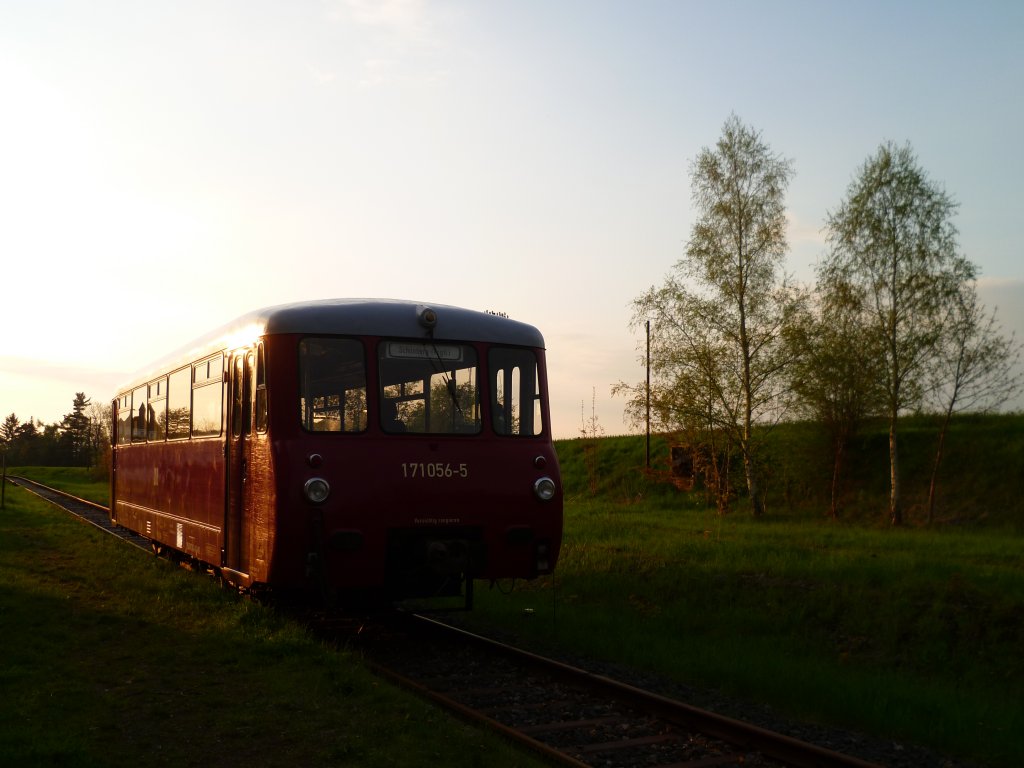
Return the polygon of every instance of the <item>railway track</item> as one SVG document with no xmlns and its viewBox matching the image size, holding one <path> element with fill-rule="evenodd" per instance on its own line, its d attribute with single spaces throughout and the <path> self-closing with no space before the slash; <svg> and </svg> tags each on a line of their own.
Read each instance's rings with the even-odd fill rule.
<svg viewBox="0 0 1024 768">
<path fill-rule="evenodd" d="M 353 622 L 322 620 L 313 628 L 340 643 L 357 643 L 372 668 L 381 675 L 461 716 L 504 734 L 555 764 L 615 768 L 709 768 L 719 766 L 870 768 L 877 765 L 729 718 L 464 631 L 425 616 L 400 614 L 362 625 L 358 641 L 353 641 Z M 101 529 L 149 552 L 153 549 L 149 540 L 111 524 L 105 507 L 20 477 L 8 479 Z"/>
<path fill-rule="evenodd" d="M 7 476 L 8 481 L 64 509 L 82 520 L 143 550 L 151 551 L 152 545 L 151 540 L 128 530 L 112 524 L 109 517 L 109 508 L 20 476 Z"/>
<path fill-rule="evenodd" d="M 556 764 L 575 766 L 706 768 L 713 766 L 791 766 L 829 768 L 868 768 L 874 764 L 735 720 L 603 676 L 473 634 L 423 615 L 405 615 L 393 635 L 372 636 L 362 644 L 369 663 L 381 674 L 457 713 L 509 736 Z"/>
</svg>

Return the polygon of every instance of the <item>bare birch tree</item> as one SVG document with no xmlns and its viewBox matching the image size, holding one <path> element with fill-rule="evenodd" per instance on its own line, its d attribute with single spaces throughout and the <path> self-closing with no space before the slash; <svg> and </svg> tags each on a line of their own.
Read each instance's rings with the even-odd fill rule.
<svg viewBox="0 0 1024 768">
<path fill-rule="evenodd" d="M 964 411 L 985 412 L 997 408 L 1016 394 L 1024 382 L 1024 375 L 1017 368 L 1022 349 L 1013 336 L 1007 337 L 1002 334 L 994 310 L 990 312 L 979 300 L 975 282 L 964 282 L 946 308 L 945 331 L 938 347 L 932 370 L 933 382 L 927 401 L 940 414 L 941 422 L 929 486 L 927 521 L 933 522 L 938 478 L 949 425 L 953 414 Z"/>
</svg>

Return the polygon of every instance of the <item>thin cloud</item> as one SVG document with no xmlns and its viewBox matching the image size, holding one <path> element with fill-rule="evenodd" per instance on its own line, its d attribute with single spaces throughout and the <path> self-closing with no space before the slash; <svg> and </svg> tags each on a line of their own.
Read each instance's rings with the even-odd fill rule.
<svg viewBox="0 0 1024 768">
<path fill-rule="evenodd" d="M 344 4 L 348 10 L 350 17 L 359 24 L 378 27 L 387 27 L 406 30 L 415 29 L 421 25 L 423 16 L 423 2 L 419 0 L 346 0 Z"/>
<path fill-rule="evenodd" d="M 351 22 L 359 26 L 387 33 L 392 36 L 404 39 L 422 41 L 429 38 L 429 25 L 424 3 L 419 0 L 341 0 L 329 4 L 326 16 L 333 23 Z"/>
<path fill-rule="evenodd" d="M 315 66 L 311 65 L 307 68 L 311 78 L 315 81 L 322 84 L 331 84 L 337 80 L 337 73 L 324 71 Z"/>
<path fill-rule="evenodd" d="M 355 27 L 357 35 L 353 52 L 358 59 L 356 83 L 362 89 L 385 87 L 435 85 L 446 80 L 447 68 L 437 59 L 444 56 L 445 46 L 437 31 L 438 14 L 436 9 L 429 10 L 421 0 L 338 0 L 328 7 L 327 18 L 333 23 Z M 318 83 L 327 84 L 335 81 L 335 72 L 311 66 L 310 74 Z"/>
<path fill-rule="evenodd" d="M 787 226 L 787 237 L 790 243 L 806 243 L 823 246 L 826 242 L 824 229 L 821 223 L 809 223 L 803 220 L 790 210 L 786 212 Z"/>
<path fill-rule="evenodd" d="M 112 388 L 127 378 L 127 374 L 123 372 L 97 369 L 82 366 L 64 365 L 54 362 L 14 356 L 0 356 L 0 373 L 31 378 L 56 380 L 70 383 L 101 382 Z"/>
</svg>

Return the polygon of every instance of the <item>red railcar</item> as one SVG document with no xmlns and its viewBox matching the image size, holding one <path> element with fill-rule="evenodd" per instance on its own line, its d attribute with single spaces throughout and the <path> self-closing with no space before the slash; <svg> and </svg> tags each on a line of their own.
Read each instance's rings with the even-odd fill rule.
<svg viewBox="0 0 1024 768">
<path fill-rule="evenodd" d="M 339 299 L 278 306 L 252 312 L 165 360 L 124 388 L 114 402 L 114 438 L 110 500 L 113 521 L 152 539 L 155 545 L 211 565 L 240 587 L 298 590 L 331 595 L 370 594 L 392 600 L 465 592 L 468 603 L 474 579 L 531 578 L 554 570 L 562 534 L 562 498 L 557 458 L 552 446 L 543 337 L 534 327 L 488 313 L 402 301 Z"/>
</svg>

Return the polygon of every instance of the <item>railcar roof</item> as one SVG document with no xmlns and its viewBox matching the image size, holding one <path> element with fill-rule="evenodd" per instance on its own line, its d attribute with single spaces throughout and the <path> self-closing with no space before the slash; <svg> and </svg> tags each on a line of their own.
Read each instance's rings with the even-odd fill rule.
<svg viewBox="0 0 1024 768">
<path fill-rule="evenodd" d="M 242 347 L 262 336 L 293 333 L 392 336 L 407 338 L 430 338 L 449 341 L 482 341 L 544 348 L 543 336 L 534 326 L 489 313 L 446 305 L 404 300 L 339 298 L 278 305 L 252 311 L 198 339 L 147 367 L 117 391 L 123 392 L 171 369 L 222 350 Z M 433 309 L 437 316 L 436 326 L 429 331 L 419 323 L 419 314 L 423 308 Z"/>
<path fill-rule="evenodd" d="M 543 347 L 543 337 L 533 326 L 493 314 L 453 306 L 401 300 L 371 299 L 332 299 L 276 306 L 256 311 L 248 317 L 265 324 L 266 334 L 285 333 L 339 333 L 365 335 L 431 336 L 418 322 L 420 309 L 429 308 L 436 312 L 438 320 L 431 338 L 449 340 L 483 340 L 512 344 Z"/>
</svg>

